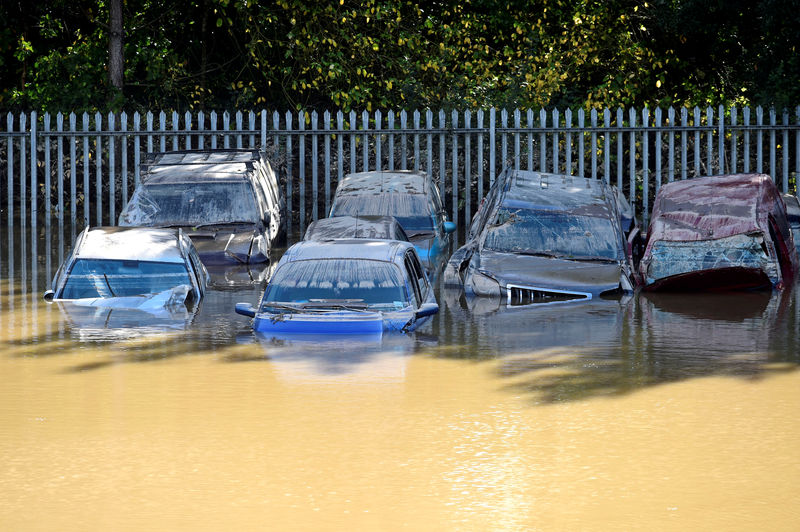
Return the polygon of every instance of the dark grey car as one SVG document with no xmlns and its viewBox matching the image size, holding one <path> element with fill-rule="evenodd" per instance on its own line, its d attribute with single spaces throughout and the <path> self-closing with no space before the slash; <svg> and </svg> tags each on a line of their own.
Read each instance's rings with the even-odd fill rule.
<svg viewBox="0 0 800 532">
<path fill-rule="evenodd" d="M 119 224 L 123 226 L 180 227 L 192 239 L 203 262 L 207 264 L 249 264 L 269 261 L 271 246 L 285 235 L 283 201 L 280 195 L 277 177 L 263 151 L 255 150 L 215 150 L 211 151 L 179 151 L 150 154 L 143 168 L 141 179 L 130 202 L 120 216 Z"/>
<path fill-rule="evenodd" d="M 509 306 L 587 299 L 632 291 L 635 285 L 631 248 L 638 232 L 634 224 L 627 240 L 623 226 L 630 213 L 614 189 L 601 180 L 507 169 L 496 180 L 472 221 L 466 244 L 453 254 L 445 270 L 445 284 L 451 286 L 462 286 L 468 295 L 492 296 L 504 298 Z"/>
</svg>

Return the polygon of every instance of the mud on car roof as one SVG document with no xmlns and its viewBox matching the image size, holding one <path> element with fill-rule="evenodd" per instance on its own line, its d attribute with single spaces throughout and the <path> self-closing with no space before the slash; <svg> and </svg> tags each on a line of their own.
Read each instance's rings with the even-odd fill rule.
<svg viewBox="0 0 800 532">
<path fill-rule="evenodd" d="M 426 194 L 429 179 L 426 175 L 408 170 L 409 171 L 372 171 L 349 174 L 342 179 L 337 190 L 338 194 L 376 194 L 392 192 L 411 194 Z"/>
<path fill-rule="evenodd" d="M 217 150 L 215 151 L 180 151 L 149 154 L 147 159 L 142 167 L 142 181 L 148 184 L 157 184 L 211 181 L 236 181 L 249 179 L 249 174 L 253 169 L 254 163 L 259 160 L 260 154 L 258 150 Z"/>
</svg>

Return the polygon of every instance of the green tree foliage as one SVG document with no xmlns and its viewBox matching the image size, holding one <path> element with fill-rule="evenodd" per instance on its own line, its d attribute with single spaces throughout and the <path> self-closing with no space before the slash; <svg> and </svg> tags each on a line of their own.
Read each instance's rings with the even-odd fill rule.
<svg viewBox="0 0 800 532">
<path fill-rule="evenodd" d="M 262 3 L 245 0 L 127 0 L 124 4 L 125 85 L 121 93 L 111 88 L 107 78 L 108 8 L 105 0 L 53 0 L 39 3 L 9 0 L 0 4 L 0 18 L 7 22 L 0 31 L 0 107 L 8 109 L 86 110 L 163 108 L 184 109 L 240 107 L 348 109 L 503 106 L 538 107 L 645 105 L 701 105 L 741 103 L 782 106 L 800 103 L 800 60 L 796 44 L 800 17 L 795 0 L 524 0 L 444 0 L 422 3 L 399 0 L 278 0 Z"/>
</svg>

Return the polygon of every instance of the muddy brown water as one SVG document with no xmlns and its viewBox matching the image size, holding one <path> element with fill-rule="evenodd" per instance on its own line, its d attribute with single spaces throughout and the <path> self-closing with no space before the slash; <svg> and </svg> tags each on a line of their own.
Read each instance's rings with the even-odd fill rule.
<svg viewBox="0 0 800 532">
<path fill-rule="evenodd" d="M 247 319 L 232 312 L 236 301 L 257 301 L 263 286 L 238 272 L 228 273 L 229 288 L 211 290 L 196 313 L 162 319 L 71 313 L 62 306 L 44 303 L 40 297 L 72 239 L 42 232 L 36 240 L 19 230 L 3 234 L 0 250 L 0 530 L 536 530 L 796 530 L 800 519 L 800 459 L 798 455 L 800 396 L 800 309 L 796 291 L 779 294 L 632 296 L 621 300 L 510 309 L 494 301 L 466 301 L 457 292 L 439 289 L 440 315 L 414 334 L 384 337 L 382 341 L 255 338 Z"/>
</svg>

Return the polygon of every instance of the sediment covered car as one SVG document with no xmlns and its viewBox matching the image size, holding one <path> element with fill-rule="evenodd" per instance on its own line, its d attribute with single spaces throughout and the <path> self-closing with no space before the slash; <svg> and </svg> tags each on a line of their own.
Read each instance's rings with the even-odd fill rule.
<svg viewBox="0 0 800 532">
<path fill-rule="evenodd" d="M 120 226 L 180 227 L 193 240 L 202 260 L 208 264 L 249 264 L 269 261 L 271 246 L 285 235 L 283 201 L 280 195 L 276 175 L 262 150 L 207 150 L 203 151 L 179 151 L 150 154 L 143 168 L 140 182 L 118 221 Z"/>
<path fill-rule="evenodd" d="M 716 291 L 782 288 L 792 280 L 798 269 L 798 259 L 784 202 L 770 177 L 762 174 L 735 174 L 697 178 L 665 184 L 660 189 L 655 200 L 644 253 L 640 265 L 640 273 L 646 291 Z"/>
<path fill-rule="evenodd" d="M 397 219 L 392 216 L 378 216 L 372 215 L 346 216 L 319 219 L 311 223 L 306 230 L 303 240 L 327 240 L 349 238 L 385 239 L 391 240 L 410 241 Z"/>
<path fill-rule="evenodd" d="M 375 215 L 395 217 L 404 229 L 410 241 L 414 244 L 421 259 L 430 270 L 435 270 L 439 264 L 443 264 L 451 242 L 450 234 L 455 230 L 455 224 L 447 219 L 438 188 L 430 176 L 424 173 L 409 171 L 371 171 L 346 175 L 338 185 L 333 200 L 329 217 Z"/>
<path fill-rule="evenodd" d="M 78 237 L 71 252 L 54 276 L 51 288 L 43 294 L 47 301 L 69 301 L 76 305 L 100 308 L 117 308 L 136 309 L 151 313 L 160 313 L 167 307 L 199 303 L 205 292 L 209 276 L 190 239 L 179 229 L 128 228 L 116 227 L 86 228 Z"/>
<path fill-rule="evenodd" d="M 625 218 L 616 190 L 602 180 L 517 170 L 507 168 L 495 181 L 472 221 L 466 243 L 453 254 L 445 269 L 444 278 L 446 286 L 463 286 L 467 295 L 503 297 L 509 305 L 540 304 L 589 299 L 632 291 L 636 284 L 631 251 L 639 230 L 628 212 L 628 236 L 622 226 Z"/>
<path fill-rule="evenodd" d="M 346 239 L 325 241 L 302 241 L 289 248 L 280 260 L 257 309 L 246 303 L 238 303 L 235 308 L 237 313 L 253 318 L 253 329 L 258 333 L 283 335 L 300 333 L 321 334 L 381 334 L 386 331 L 411 331 L 440 309 L 413 245 L 409 243 L 391 240 Z"/>
</svg>

